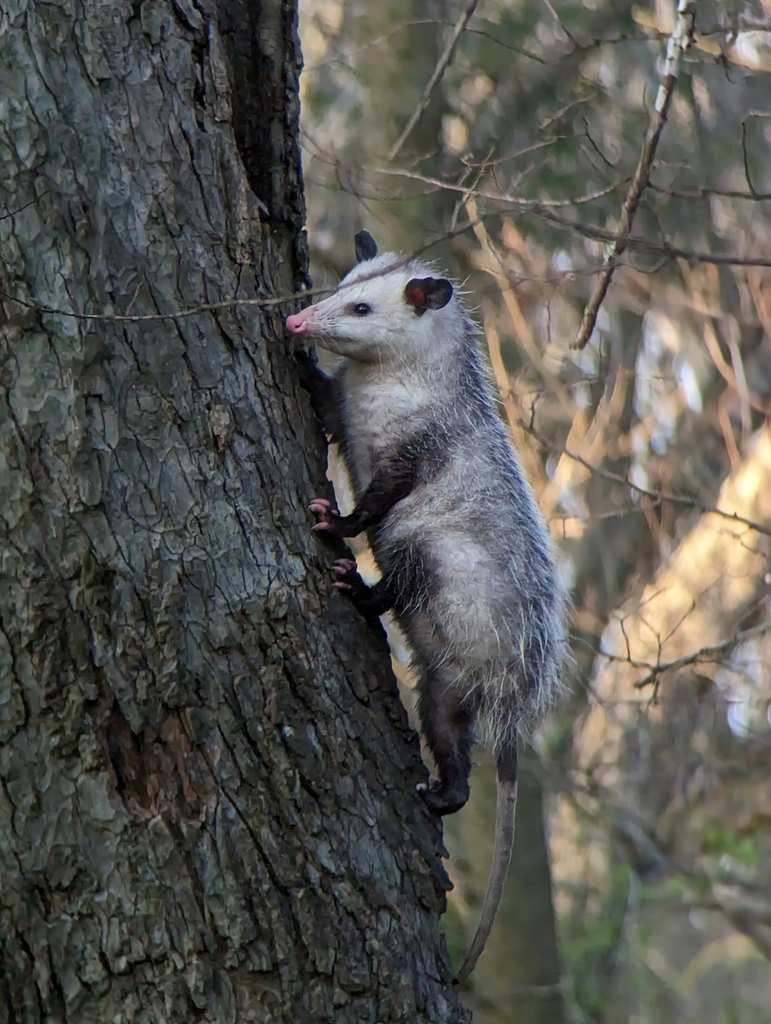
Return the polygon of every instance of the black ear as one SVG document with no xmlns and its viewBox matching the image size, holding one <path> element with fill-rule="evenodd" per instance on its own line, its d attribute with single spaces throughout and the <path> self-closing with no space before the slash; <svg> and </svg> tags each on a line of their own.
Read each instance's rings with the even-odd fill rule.
<svg viewBox="0 0 771 1024">
<path fill-rule="evenodd" d="M 428 309 L 437 310 L 447 305 L 453 295 L 453 286 L 448 280 L 429 277 L 422 279 L 413 279 L 408 282 L 404 291 L 405 301 L 414 308 L 416 314 L 421 317 Z"/>
<path fill-rule="evenodd" d="M 367 261 L 376 257 L 378 251 L 376 243 L 372 236 L 365 230 L 361 230 L 355 236 L 355 251 L 357 262 Z"/>
</svg>

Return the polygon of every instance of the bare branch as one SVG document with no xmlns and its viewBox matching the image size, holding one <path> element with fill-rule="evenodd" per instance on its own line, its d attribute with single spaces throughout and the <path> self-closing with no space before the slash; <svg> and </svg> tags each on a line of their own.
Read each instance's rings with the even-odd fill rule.
<svg viewBox="0 0 771 1024">
<path fill-rule="evenodd" d="M 650 666 L 630 660 L 630 664 L 637 668 L 650 668 L 649 673 L 633 684 L 636 689 L 641 689 L 656 682 L 659 676 L 666 672 L 676 670 L 698 663 L 711 663 L 717 661 L 720 656 L 728 654 L 741 643 L 749 639 L 767 634 L 771 628 L 768 623 L 765 623 L 737 634 L 718 644 L 703 647 L 671 662 Z"/>
<path fill-rule="evenodd" d="M 554 208 L 586 204 L 608 195 L 625 182 L 622 180 L 582 196 L 561 200 L 532 200 L 505 193 L 501 193 L 454 184 L 415 172 L 398 169 L 376 168 L 375 173 L 408 178 L 439 188 L 461 193 L 468 197 L 485 198 L 495 201 L 520 207 L 523 211 L 597 241 L 603 241 L 614 245 L 617 257 L 625 249 L 650 252 L 672 259 L 680 258 L 694 262 L 718 265 L 758 267 L 771 267 L 771 258 L 734 256 L 729 254 L 711 254 L 680 248 L 666 240 L 657 242 L 630 235 L 623 235 L 587 225 L 553 213 Z"/>
<path fill-rule="evenodd" d="M 444 50 L 431 77 L 428 82 L 418 103 L 403 131 L 391 149 L 388 155 L 388 160 L 394 160 L 430 102 L 432 92 L 444 74 L 452 59 L 455 49 L 460 37 L 478 5 L 479 0 L 469 0 L 456 24 Z"/>
<path fill-rule="evenodd" d="M 771 527 L 766 526 L 735 513 L 727 512 L 694 498 L 667 491 L 645 488 L 625 476 L 600 467 L 594 466 L 580 455 L 550 444 L 536 432 L 532 425 L 519 421 L 524 429 L 535 437 L 543 447 L 554 453 L 559 453 L 581 464 L 593 474 L 612 482 L 622 484 L 659 503 L 667 501 L 721 517 L 733 523 L 743 525 L 760 534 L 771 536 Z"/>
<path fill-rule="evenodd" d="M 762 194 L 757 192 L 752 181 L 749 165 L 749 158 L 747 146 L 747 123 L 751 117 L 764 117 L 769 115 L 763 112 L 753 111 L 742 121 L 741 128 L 741 135 L 743 164 L 746 181 L 752 198 L 757 200 L 766 197 L 766 194 Z"/>
<path fill-rule="evenodd" d="M 533 214 L 554 224 L 568 228 L 584 236 L 595 240 L 608 242 L 616 246 L 615 251 L 617 257 L 625 249 L 629 249 L 656 253 L 671 259 L 680 258 L 690 261 L 718 265 L 758 267 L 771 267 L 771 258 L 763 257 L 743 257 L 726 254 L 712 254 L 683 249 L 665 241 L 655 242 L 629 235 L 618 235 L 605 230 L 588 226 L 553 213 L 539 203 L 533 203 L 525 208 L 525 212 Z"/>
<path fill-rule="evenodd" d="M 454 27 L 455 23 L 434 18 L 426 18 L 402 22 L 388 31 L 358 47 L 335 53 L 303 68 L 303 75 L 316 72 L 327 66 L 349 62 L 353 58 L 388 41 L 393 35 L 414 27 L 433 25 L 448 27 Z M 477 28 L 467 28 L 467 33 L 486 38 L 496 45 L 545 66 L 547 61 L 531 51 L 519 46 L 501 40 L 490 32 Z M 619 36 L 606 41 L 612 43 L 624 41 L 649 41 L 648 36 L 626 37 Z M 587 49 L 603 45 L 604 40 L 594 40 L 582 48 Z"/>
<path fill-rule="evenodd" d="M 687 190 L 668 189 L 650 182 L 648 188 L 659 194 L 681 199 L 693 200 L 706 199 L 714 197 L 744 200 L 758 202 L 771 200 L 771 192 L 761 193 L 756 191 L 746 192 L 739 190 L 720 189 L 705 187 Z"/>
<path fill-rule="evenodd" d="M 485 198 L 499 202 L 512 204 L 525 209 L 566 207 L 588 203 L 608 195 L 625 183 L 629 179 L 622 179 L 612 184 L 581 196 L 559 200 L 545 199 L 536 200 L 523 198 L 510 193 L 495 192 L 483 189 L 475 189 L 411 171 L 391 168 L 373 168 L 374 173 L 406 178 L 447 190 L 461 193 L 476 198 Z M 617 237 L 608 233 L 608 237 Z"/>
<path fill-rule="evenodd" d="M 489 31 L 475 27 L 466 29 L 467 34 L 480 36 L 487 39 L 495 45 L 547 67 L 552 67 L 573 57 L 576 53 L 589 51 L 609 46 L 628 44 L 650 44 L 658 40 L 669 38 L 667 34 L 650 27 L 644 32 L 619 33 L 609 37 L 593 37 L 583 42 L 571 36 L 571 47 L 552 60 L 548 60 L 527 48 L 505 41 Z M 303 75 L 313 74 L 329 66 L 346 63 L 363 53 L 379 47 L 395 35 L 415 27 L 430 25 L 453 27 L 455 23 L 437 18 L 425 18 L 406 21 L 356 47 L 335 52 L 303 68 Z M 694 32 L 694 43 L 697 48 L 715 56 L 712 48 L 705 41 L 718 36 L 726 40 L 735 39 L 741 30 L 737 25 L 722 25 Z M 763 20 L 757 23 L 742 20 L 742 26 L 765 30 L 769 29 L 769 22 Z"/>
<path fill-rule="evenodd" d="M 623 204 L 619 227 L 620 235 L 628 235 L 632 228 L 637 210 L 643 194 L 648 184 L 654 158 L 667 117 L 679 70 L 680 57 L 690 44 L 694 28 L 694 0 L 679 0 L 675 27 L 668 41 L 662 76 L 654 108 L 654 115 L 649 126 L 642 152 L 626 198 Z M 583 350 L 592 335 L 600 308 L 611 282 L 617 264 L 617 258 L 625 251 L 622 243 L 611 243 L 605 256 L 606 264 L 596 283 L 586 308 L 574 347 Z"/>
<path fill-rule="evenodd" d="M 87 320 L 125 322 L 139 322 L 173 320 L 190 317 L 205 312 L 211 312 L 240 307 L 269 307 L 283 305 L 313 296 L 322 296 L 331 294 L 334 289 L 310 290 L 267 299 L 237 299 L 214 303 L 209 303 L 165 313 L 135 315 L 117 314 L 82 313 L 40 305 L 11 295 L 0 289 L 0 296 L 21 306 L 45 314 L 72 318 L 79 320 Z"/>
</svg>

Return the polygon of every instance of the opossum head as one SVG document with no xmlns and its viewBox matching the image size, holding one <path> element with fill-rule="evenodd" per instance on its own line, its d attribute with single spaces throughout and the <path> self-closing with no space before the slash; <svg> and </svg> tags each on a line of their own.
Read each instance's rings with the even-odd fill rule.
<svg viewBox="0 0 771 1024">
<path fill-rule="evenodd" d="M 287 317 L 286 324 L 291 333 L 313 339 L 319 346 L 340 355 L 364 362 L 395 363 L 440 359 L 448 341 L 462 336 L 466 318 L 454 294 L 453 285 L 445 278 L 434 276 L 434 270 L 429 264 L 390 253 L 379 255 L 373 239 L 365 231 L 356 235 L 356 253 L 360 261 L 341 282 L 332 295 L 298 313 Z"/>
</svg>

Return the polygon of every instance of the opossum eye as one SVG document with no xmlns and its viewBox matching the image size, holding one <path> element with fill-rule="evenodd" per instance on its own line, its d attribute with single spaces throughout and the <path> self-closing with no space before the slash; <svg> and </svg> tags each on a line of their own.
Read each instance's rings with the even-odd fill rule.
<svg viewBox="0 0 771 1024">
<path fill-rule="evenodd" d="M 366 303 L 357 303 L 352 308 L 352 312 L 357 316 L 365 316 L 371 313 L 371 307 Z"/>
</svg>

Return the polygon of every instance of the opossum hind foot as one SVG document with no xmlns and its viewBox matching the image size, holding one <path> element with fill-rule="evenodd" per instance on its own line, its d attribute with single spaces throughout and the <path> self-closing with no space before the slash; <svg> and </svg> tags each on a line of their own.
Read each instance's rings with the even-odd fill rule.
<svg viewBox="0 0 771 1024">
<path fill-rule="evenodd" d="M 454 813 L 460 810 L 468 801 L 470 792 L 468 783 L 459 779 L 455 785 L 442 784 L 441 779 L 431 778 L 428 784 L 422 783 L 416 787 L 423 797 L 427 805 L 432 812 L 440 816 Z"/>
</svg>

